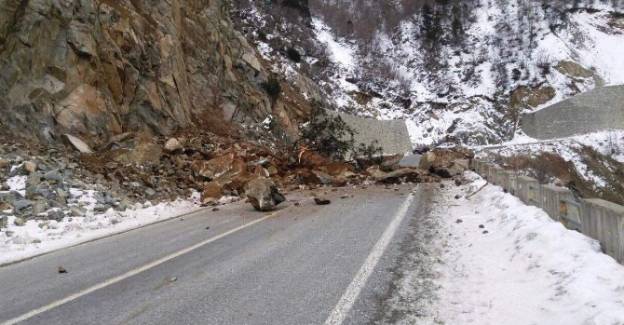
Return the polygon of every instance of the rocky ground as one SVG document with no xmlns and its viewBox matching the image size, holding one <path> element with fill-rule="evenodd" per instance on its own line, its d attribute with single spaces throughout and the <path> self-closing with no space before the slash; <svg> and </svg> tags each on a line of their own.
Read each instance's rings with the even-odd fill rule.
<svg viewBox="0 0 624 325">
<path fill-rule="evenodd" d="M 150 137 L 140 133 L 125 133 L 97 149 L 90 148 L 75 137 L 67 138 L 66 146 L 48 147 L 18 142 L 0 148 L 0 180 L 2 187 L 0 194 L 0 228 L 5 228 L 10 216 L 13 223 L 19 226 L 30 220 L 62 220 L 66 218 L 78 218 L 112 210 L 123 211 L 136 203 L 173 201 L 178 198 L 188 198 L 194 193 L 201 193 L 201 204 L 216 205 L 246 198 L 259 210 L 271 209 L 284 200 L 278 196 L 291 190 L 379 183 L 392 184 L 407 182 L 435 182 L 461 173 L 467 166 L 452 163 L 455 159 L 471 157 L 469 152 L 455 151 L 428 153 L 418 166 L 402 165 L 398 156 L 375 160 L 359 159 L 352 161 L 333 160 L 305 147 L 281 146 L 250 140 L 242 140 L 242 135 L 222 136 L 207 132 L 189 131 L 180 133 L 173 137 Z"/>
</svg>

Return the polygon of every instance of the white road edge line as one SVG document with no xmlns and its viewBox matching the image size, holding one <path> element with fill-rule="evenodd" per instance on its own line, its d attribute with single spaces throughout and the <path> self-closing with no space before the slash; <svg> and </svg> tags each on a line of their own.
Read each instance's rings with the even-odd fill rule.
<svg viewBox="0 0 624 325">
<path fill-rule="evenodd" d="M 414 198 L 414 194 L 410 193 L 408 197 L 400 207 L 397 213 L 369 254 L 367 258 L 352 281 L 331 313 L 324 323 L 326 325 L 341 325 L 344 321 L 366 283 L 388 246 L 401 223 L 407 214 L 409 208 Z"/>
<path fill-rule="evenodd" d="M 3 325 L 12 325 L 29 319 L 40 314 L 70 302 L 98 290 L 114 284 L 153 268 L 165 263 L 175 258 L 188 253 L 201 247 L 244 229 L 254 225 L 274 216 L 274 213 L 264 217 L 242 225 L 238 227 L 188 247 L 142 266 L 129 271 L 121 275 L 117 276 L 68 296 L 62 299 L 58 300 L 17 317 L 1 323 Z"/>
</svg>

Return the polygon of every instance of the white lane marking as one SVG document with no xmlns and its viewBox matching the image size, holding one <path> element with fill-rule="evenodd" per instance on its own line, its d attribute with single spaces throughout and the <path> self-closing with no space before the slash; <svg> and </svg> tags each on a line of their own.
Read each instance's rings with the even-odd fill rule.
<svg viewBox="0 0 624 325">
<path fill-rule="evenodd" d="M 257 220 L 247 223 L 216 236 L 188 247 L 159 259 L 115 277 L 75 293 L 62 299 L 58 300 L 17 317 L 1 323 L 3 325 L 12 325 L 29 319 L 40 314 L 65 304 L 98 290 L 114 284 L 138 274 L 158 266 L 175 258 L 188 253 L 201 247 L 232 234 L 263 221 L 274 216 L 275 212 Z"/>
<path fill-rule="evenodd" d="M 325 322 L 324 325 L 339 325 L 343 323 L 345 319 L 366 283 L 392 239 L 399 226 L 407 214 L 409 208 L 414 198 L 413 192 L 408 197 L 403 203 L 395 216 L 373 248 L 362 266 Z"/>
</svg>

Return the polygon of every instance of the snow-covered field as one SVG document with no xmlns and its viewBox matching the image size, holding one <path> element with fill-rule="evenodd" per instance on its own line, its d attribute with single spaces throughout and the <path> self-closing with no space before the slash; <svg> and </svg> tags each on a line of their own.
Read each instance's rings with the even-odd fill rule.
<svg viewBox="0 0 624 325">
<path fill-rule="evenodd" d="M 100 214 L 94 214 L 92 208 L 88 210 L 84 217 L 65 217 L 62 221 L 46 220 L 28 220 L 22 227 L 14 224 L 15 217 L 11 216 L 8 219 L 8 228 L 0 232 L 0 265 L 20 260 L 77 244 L 129 230 L 174 217 L 200 209 L 199 200 L 199 194 L 195 193 L 192 197 L 186 200 L 179 199 L 175 201 L 153 205 L 148 202 L 144 204 L 137 204 L 123 212 L 119 212 L 112 209 Z M 86 193 L 80 198 L 86 202 L 92 199 L 92 193 Z"/>
<path fill-rule="evenodd" d="M 561 224 L 550 219 L 542 209 L 525 205 L 512 195 L 504 193 L 500 187 L 489 185 L 472 197 L 466 199 L 467 193 L 472 193 L 485 184 L 484 180 L 472 172 L 466 175 L 473 181 L 468 185 L 443 190 L 433 213 L 441 219 L 440 233 L 449 237 L 440 241 L 444 251 L 439 258 L 440 263 L 434 268 L 438 299 L 430 306 L 430 312 L 405 323 L 484 324 L 567 324 L 624 324 L 624 266 L 617 264 L 615 260 L 600 252 L 598 243 L 580 233 L 566 229 Z M 462 199 L 454 199 L 457 194 L 461 195 Z"/>
</svg>

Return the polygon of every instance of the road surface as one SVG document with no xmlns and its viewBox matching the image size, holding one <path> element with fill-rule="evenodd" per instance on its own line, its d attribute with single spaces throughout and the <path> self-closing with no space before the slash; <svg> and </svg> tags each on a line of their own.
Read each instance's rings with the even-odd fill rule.
<svg viewBox="0 0 624 325">
<path fill-rule="evenodd" d="M 397 190 L 374 187 L 367 189 L 344 189 L 326 194 L 332 201 L 332 205 L 316 206 L 308 193 L 288 194 L 289 201 L 279 210 L 269 214 L 254 212 L 245 204 L 235 204 L 216 211 L 207 210 L 59 251 L 0 268 L 0 324 L 331 324 L 365 324 L 377 319 L 392 288 L 394 266 L 401 260 L 401 253 L 406 245 L 417 245 L 407 241 L 411 227 L 426 212 L 431 192 L 426 185 L 401 187 Z M 58 273 L 59 265 L 68 273 Z"/>
</svg>

